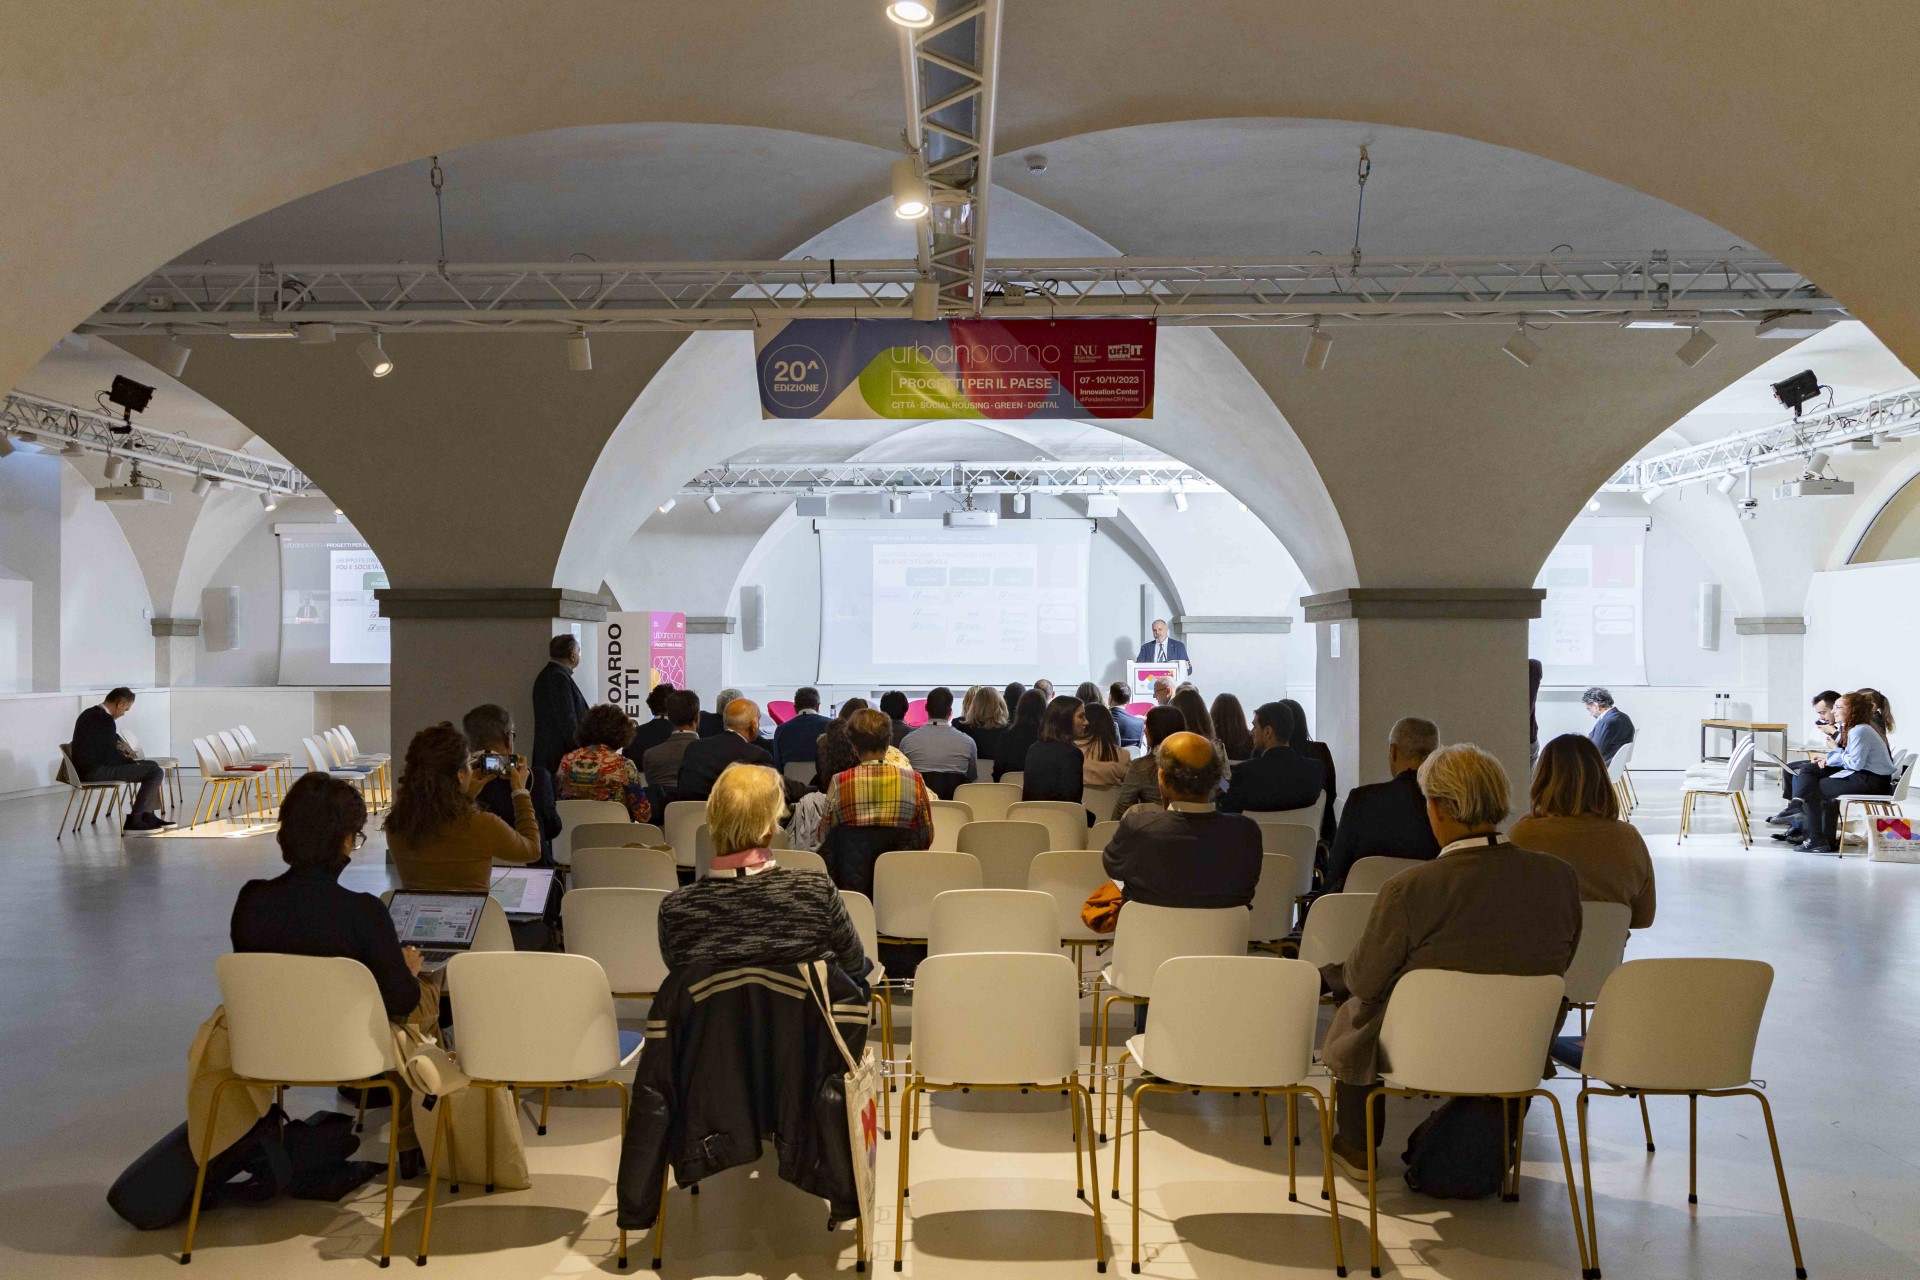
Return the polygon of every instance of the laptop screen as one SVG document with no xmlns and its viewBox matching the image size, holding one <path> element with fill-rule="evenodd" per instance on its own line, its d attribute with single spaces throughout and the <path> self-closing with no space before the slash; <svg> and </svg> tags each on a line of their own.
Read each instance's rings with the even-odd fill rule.
<svg viewBox="0 0 1920 1280">
<path fill-rule="evenodd" d="M 429 949 L 465 948 L 472 945 L 488 895 L 475 893 L 440 893 L 401 890 L 394 893 L 390 905 L 390 912 L 400 943 Z"/>
<path fill-rule="evenodd" d="M 498 867 L 491 872 L 490 894 L 509 916 L 534 916 L 544 912 L 550 894 L 554 873 L 553 868 L 528 868 Z"/>
</svg>

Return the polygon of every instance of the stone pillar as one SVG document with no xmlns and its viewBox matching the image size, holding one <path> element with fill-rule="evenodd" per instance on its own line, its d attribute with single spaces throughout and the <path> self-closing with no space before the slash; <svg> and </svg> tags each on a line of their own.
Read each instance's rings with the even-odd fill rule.
<svg viewBox="0 0 1920 1280">
<path fill-rule="evenodd" d="M 1810 674 L 1804 671 L 1805 618 L 1800 616 L 1751 616 L 1734 618 L 1735 635 L 1741 637 L 1743 673 L 1748 682 L 1766 689 L 1765 704 L 1754 709 L 1756 718 L 1789 723 L 1791 737 L 1797 740 L 1805 731 L 1809 697 L 1825 685 L 1807 683 Z M 1811 673 L 1811 680 L 1820 681 L 1820 673 Z"/>
<path fill-rule="evenodd" d="M 505 706 L 514 718 L 522 755 L 531 750 L 533 729 L 531 690 L 534 679 L 546 663 L 550 638 L 576 623 L 597 624 L 605 618 L 609 601 L 597 593 L 555 588 L 389 588 L 375 592 L 383 615 L 391 620 L 391 721 L 393 754 L 402 757 L 414 731 L 443 719 L 457 724 L 472 706 L 490 701 Z M 589 671 L 583 661 L 581 691 L 594 701 Z M 583 627 L 582 648 L 591 654 L 593 636 Z"/>
<path fill-rule="evenodd" d="M 1333 749 L 1341 790 L 1387 778 L 1386 741 L 1393 722 L 1408 714 L 1435 720 L 1444 743 L 1473 742 L 1494 754 L 1506 766 L 1517 803 L 1528 780 L 1527 621 L 1539 615 L 1544 592 L 1535 588 L 1358 588 L 1307 596 L 1301 600 L 1306 621 L 1316 624 L 1317 732 Z"/>
<path fill-rule="evenodd" d="M 162 688 L 193 683 L 202 620 L 197 618 L 166 618 L 156 617 L 151 620 L 151 632 L 155 639 L 155 664 L 154 685 Z"/>
</svg>

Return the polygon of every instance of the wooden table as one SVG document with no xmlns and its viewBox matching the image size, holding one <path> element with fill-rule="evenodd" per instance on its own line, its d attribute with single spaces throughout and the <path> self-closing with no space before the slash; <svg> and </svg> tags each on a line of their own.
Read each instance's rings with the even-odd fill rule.
<svg viewBox="0 0 1920 1280">
<path fill-rule="evenodd" d="M 1761 734 L 1779 734 L 1779 757 L 1784 758 L 1789 752 L 1787 737 L 1789 725 L 1782 723 L 1743 721 L 1715 718 L 1703 718 L 1700 722 L 1700 758 L 1703 763 L 1712 762 L 1721 763 L 1729 761 L 1733 752 L 1738 750 L 1743 732 L 1758 745 L 1757 740 Z M 1728 755 L 1708 755 L 1708 734 L 1723 730 L 1730 734 Z"/>
</svg>

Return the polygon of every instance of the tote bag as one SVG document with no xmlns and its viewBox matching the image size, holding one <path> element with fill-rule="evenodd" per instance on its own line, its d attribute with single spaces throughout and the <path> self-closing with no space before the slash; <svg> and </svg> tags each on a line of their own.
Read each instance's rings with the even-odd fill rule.
<svg viewBox="0 0 1920 1280">
<path fill-rule="evenodd" d="M 871 1253 L 875 1177 L 879 1136 L 878 1096 L 881 1085 L 880 1068 L 870 1045 L 856 1062 L 833 1018 L 826 962 L 818 959 L 803 968 L 810 991 L 848 1068 L 843 1078 L 848 1131 L 860 1213 L 862 1261 Z"/>
</svg>

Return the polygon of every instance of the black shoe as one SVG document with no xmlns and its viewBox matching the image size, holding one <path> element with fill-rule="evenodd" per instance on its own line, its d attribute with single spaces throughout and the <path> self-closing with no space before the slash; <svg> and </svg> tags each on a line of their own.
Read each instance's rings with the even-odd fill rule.
<svg viewBox="0 0 1920 1280">
<path fill-rule="evenodd" d="M 1798 819 L 1798 810 L 1790 808 L 1765 819 L 1766 824 L 1776 826 L 1792 826 Z"/>
<path fill-rule="evenodd" d="M 123 833 L 138 833 L 158 830 L 170 825 L 165 823 L 156 816 L 149 813 L 129 816 L 125 821 L 122 828 Z"/>
<path fill-rule="evenodd" d="M 397 1177 L 401 1180 L 411 1180 L 422 1176 L 426 1170 L 425 1152 L 422 1148 L 417 1147 L 400 1151 L 397 1158 Z"/>
<path fill-rule="evenodd" d="M 1792 847 L 1797 851 L 1818 854 L 1836 854 L 1837 850 L 1817 840 L 1809 839 Z"/>
<path fill-rule="evenodd" d="M 1771 838 L 1777 841 L 1792 842 L 1799 842 L 1806 838 L 1804 831 L 1796 827 L 1783 832 L 1771 833 Z"/>
</svg>

